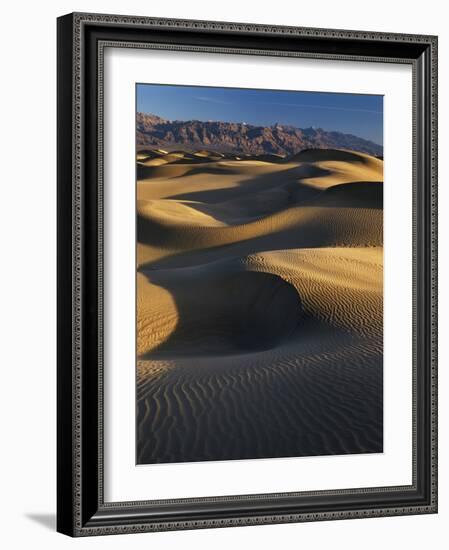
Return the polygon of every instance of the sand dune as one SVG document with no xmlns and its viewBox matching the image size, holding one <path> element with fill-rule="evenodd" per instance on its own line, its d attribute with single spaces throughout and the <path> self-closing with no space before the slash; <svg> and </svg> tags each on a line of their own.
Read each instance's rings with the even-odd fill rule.
<svg viewBox="0 0 449 550">
<path fill-rule="evenodd" d="M 309 150 L 290 158 L 230 158 L 209 150 L 195 153 L 139 152 L 138 163 L 170 157 L 166 164 L 143 166 L 138 183 L 138 271 L 137 278 L 138 426 L 137 457 L 139 463 L 168 462 L 264 457 L 375 452 L 382 451 L 383 198 L 383 161 L 351 151 Z"/>
<path fill-rule="evenodd" d="M 209 341 L 228 339 L 228 331 L 235 332 L 242 346 L 233 346 L 226 342 L 223 349 L 233 353 L 239 347 L 250 348 L 252 344 L 245 345 L 246 333 L 249 340 L 259 331 L 260 347 L 272 347 L 271 333 L 276 343 L 279 336 L 285 336 L 283 316 L 287 327 L 294 319 L 294 326 L 315 322 L 323 322 L 332 326 L 364 334 L 371 332 L 375 335 L 381 333 L 382 321 L 382 248 L 324 248 L 308 249 L 277 250 L 238 258 L 222 259 L 194 266 L 152 270 L 139 269 L 138 309 L 142 325 L 139 330 L 146 332 L 147 336 L 139 338 L 139 354 L 157 349 L 160 353 L 167 349 L 170 354 L 178 348 L 199 354 L 205 353 L 201 343 L 210 351 Z M 150 332 L 157 325 L 157 332 Z"/>
<path fill-rule="evenodd" d="M 165 302 L 159 310 L 158 334 L 149 332 L 146 339 L 139 339 L 144 347 L 138 350 L 142 354 L 157 350 L 159 354 L 167 350 L 170 355 L 177 354 L 233 353 L 237 350 L 269 349 L 284 339 L 296 329 L 302 311 L 300 298 L 294 286 L 275 274 L 253 270 L 247 270 L 236 261 L 225 264 L 170 270 L 153 273 L 149 281 L 153 287 L 148 289 L 153 298 L 159 293 L 158 285 L 166 297 L 165 291 L 169 291 L 170 296 L 176 296 L 176 302 Z M 140 295 L 143 299 L 148 292 L 142 291 Z M 147 326 L 151 329 L 154 325 L 154 319 Z M 145 282 L 140 282 L 139 291 L 144 287 Z M 176 325 L 172 327 L 171 319 L 176 319 Z M 165 331 L 161 331 L 161 325 L 165 326 Z M 161 297 L 158 302 L 164 301 L 164 296 Z"/>
</svg>

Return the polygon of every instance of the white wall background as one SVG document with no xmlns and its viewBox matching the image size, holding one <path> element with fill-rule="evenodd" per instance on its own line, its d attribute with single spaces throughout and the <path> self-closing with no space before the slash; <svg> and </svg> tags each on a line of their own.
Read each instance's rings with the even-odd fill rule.
<svg viewBox="0 0 449 550">
<path fill-rule="evenodd" d="M 399 547 L 409 550 L 430 546 L 439 550 L 447 547 L 449 512 L 449 397 L 449 377 L 446 367 L 449 355 L 447 314 L 449 294 L 443 282 L 449 275 L 446 236 L 449 229 L 447 211 L 449 204 L 447 153 L 449 140 L 444 124 L 448 120 L 449 74 L 448 68 L 449 38 L 444 0 L 396 2 L 385 0 L 367 3 L 356 0 L 322 0 L 318 2 L 217 0 L 172 0 L 166 4 L 139 0 L 73 1 L 61 0 L 57 2 L 9 2 L 2 9 L 0 111 L 1 160 L 0 167 L 0 227 L 1 245 L 0 290 L 1 358 L 0 411 L 1 426 L 0 509 L 2 547 L 9 549 L 34 547 L 47 549 L 84 548 L 178 548 L 199 550 L 203 548 L 317 548 L 374 549 Z M 124 536 L 73 540 L 55 533 L 55 360 L 56 302 L 55 298 L 56 154 L 55 130 L 56 120 L 56 17 L 72 11 L 107 12 L 166 17 L 206 19 L 397 32 L 438 34 L 440 38 L 440 421 L 440 511 L 438 515 L 389 518 Z"/>
</svg>

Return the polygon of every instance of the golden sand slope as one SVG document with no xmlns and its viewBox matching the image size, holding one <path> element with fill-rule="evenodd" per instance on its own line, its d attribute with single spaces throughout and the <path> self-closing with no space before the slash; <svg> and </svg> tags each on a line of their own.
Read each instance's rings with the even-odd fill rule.
<svg viewBox="0 0 449 550">
<path fill-rule="evenodd" d="M 320 322 L 358 334 L 378 336 L 382 331 L 382 248 L 328 248 L 279 250 L 228 259 L 217 260 L 193 266 L 153 270 L 141 269 L 138 275 L 138 313 L 139 327 L 138 352 L 141 356 L 155 350 L 183 351 L 200 355 L 212 350 L 230 353 L 255 346 L 261 348 L 272 347 L 272 342 L 288 336 L 301 318 L 301 323 Z"/>
<path fill-rule="evenodd" d="M 382 451 L 382 258 L 382 161 L 350 151 L 306 151 L 291 159 L 212 160 L 220 156 L 200 151 L 198 163 L 179 160 L 146 169 L 138 183 L 138 285 L 137 300 L 138 356 L 138 459 L 139 463 L 371 452 Z"/>
</svg>

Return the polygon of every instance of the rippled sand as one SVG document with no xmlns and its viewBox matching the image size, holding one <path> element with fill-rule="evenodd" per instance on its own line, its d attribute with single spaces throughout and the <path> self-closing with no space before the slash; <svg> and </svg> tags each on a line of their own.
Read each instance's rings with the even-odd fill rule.
<svg viewBox="0 0 449 550">
<path fill-rule="evenodd" d="M 149 463 L 377 452 L 382 452 L 383 192 L 383 161 L 366 155 L 348 151 L 310 150 L 286 160 L 273 156 L 239 159 L 205 151 L 195 153 L 143 151 L 138 154 L 137 393 L 138 424 L 137 463 Z"/>
</svg>

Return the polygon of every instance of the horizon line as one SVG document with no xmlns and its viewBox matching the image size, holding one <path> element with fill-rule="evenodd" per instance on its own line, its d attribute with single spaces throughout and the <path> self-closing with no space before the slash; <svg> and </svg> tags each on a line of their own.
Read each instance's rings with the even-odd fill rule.
<svg viewBox="0 0 449 550">
<path fill-rule="evenodd" d="M 316 130 L 320 130 L 331 133 L 339 133 L 344 135 L 351 136 L 376 145 L 383 148 L 383 144 L 378 143 L 374 140 L 365 138 L 358 135 L 336 130 L 329 130 L 320 126 L 312 126 L 302 127 L 291 124 L 284 124 L 277 122 L 270 125 L 247 123 L 244 121 L 227 120 L 213 119 L 206 119 L 206 120 L 197 118 L 183 119 L 168 119 L 153 112 L 141 111 L 136 110 L 136 116 L 139 114 L 155 116 L 170 123 L 177 122 L 200 122 L 204 123 L 211 122 L 218 122 L 232 124 L 240 124 L 252 127 L 267 128 L 272 128 L 277 126 L 284 127 L 288 127 L 303 130 L 311 129 Z"/>
</svg>

